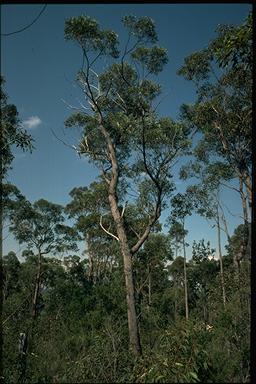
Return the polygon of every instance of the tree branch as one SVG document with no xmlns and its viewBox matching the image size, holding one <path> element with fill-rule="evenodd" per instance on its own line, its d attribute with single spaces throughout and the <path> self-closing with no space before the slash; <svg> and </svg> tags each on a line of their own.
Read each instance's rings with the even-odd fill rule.
<svg viewBox="0 0 256 384">
<path fill-rule="evenodd" d="M 114 238 L 119 242 L 119 238 L 115 235 L 110 232 L 106 229 L 104 227 L 102 223 L 102 216 L 100 216 L 100 226 L 103 230 L 105 232 L 109 235 Z"/>
</svg>

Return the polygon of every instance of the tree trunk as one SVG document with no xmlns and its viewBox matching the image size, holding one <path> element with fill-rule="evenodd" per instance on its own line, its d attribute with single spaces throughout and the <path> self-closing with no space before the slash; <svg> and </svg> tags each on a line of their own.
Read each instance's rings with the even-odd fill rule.
<svg viewBox="0 0 256 384">
<path fill-rule="evenodd" d="M 109 199 L 112 215 L 116 225 L 117 234 L 119 239 L 120 245 L 120 249 L 123 257 L 124 269 L 126 292 L 127 307 L 128 319 L 128 325 L 129 333 L 130 347 L 135 356 L 140 356 L 142 353 L 139 334 L 138 323 L 135 305 L 135 292 L 133 275 L 132 264 L 132 255 L 129 248 L 128 243 L 127 237 L 125 232 L 123 224 L 123 220 L 118 209 L 117 200 L 114 194 L 109 194 Z"/>
<path fill-rule="evenodd" d="M 185 234 L 183 237 L 183 244 L 184 262 L 184 281 L 185 299 L 185 312 L 186 320 L 190 319 L 189 318 L 188 298 L 187 280 L 186 260 L 186 256 L 185 241 Z M 183 223 L 183 231 L 185 230 L 184 225 L 184 220 Z"/>
<path fill-rule="evenodd" d="M 250 259 L 251 249 L 251 222 L 250 224 L 251 219 L 251 217 L 249 221 L 249 215 L 248 208 L 247 204 L 246 197 L 243 190 L 243 181 L 240 177 L 239 180 L 239 186 L 240 194 L 242 201 L 243 210 L 244 224 L 247 229 L 246 248 L 243 256 L 245 256 L 245 254 L 247 254 L 249 259 Z"/>
<path fill-rule="evenodd" d="M 246 197 L 243 190 L 243 181 L 240 177 L 239 180 L 239 189 L 242 202 L 243 212 L 243 216 L 245 225 L 248 225 L 248 209 L 246 199 Z"/>
<path fill-rule="evenodd" d="M 177 306 L 178 308 L 177 303 L 177 290 L 178 286 L 177 281 L 175 276 L 174 281 L 174 319 L 176 323 L 178 318 L 177 313 L 178 312 L 177 309 L 178 309 Z"/>
<path fill-rule="evenodd" d="M 129 340 L 131 350 L 136 357 L 142 355 L 139 332 L 135 303 L 135 290 L 132 265 L 132 254 L 129 248 L 128 241 L 124 227 L 123 219 L 118 207 L 118 199 L 116 193 L 119 174 L 118 163 L 114 145 L 108 132 L 105 128 L 100 117 L 99 120 L 101 132 L 105 138 L 111 163 L 111 179 L 107 181 L 109 187 L 108 194 L 108 198 L 112 216 L 116 226 L 117 235 L 119 240 L 121 253 L 123 257 L 124 273 L 125 279 L 128 320 Z"/>
<path fill-rule="evenodd" d="M 177 292 L 178 286 L 176 276 L 174 278 L 174 318 L 176 323 L 177 319 L 177 310 L 178 309 L 177 302 Z M 178 253 L 178 242 L 176 237 L 175 246 L 175 259 L 177 259 Z"/>
<path fill-rule="evenodd" d="M 39 292 L 40 288 L 41 270 L 42 256 L 40 251 L 39 250 L 38 259 L 38 267 L 36 277 L 35 289 L 34 294 L 32 305 L 32 315 L 33 319 L 35 319 L 37 315 L 37 307 Z"/>
<path fill-rule="evenodd" d="M 218 242 L 219 258 L 220 266 L 221 284 L 222 292 L 223 304 L 225 307 L 226 303 L 226 297 L 224 280 L 223 265 L 222 253 L 221 246 L 221 237 L 220 228 L 219 215 L 218 206 L 217 209 L 217 230 Z"/>
<path fill-rule="evenodd" d="M 152 293 L 152 284 L 151 269 L 149 269 L 148 282 L 148 304 L 150 308 L 151 304 L 152 298 L 151 299 Z"/>
<path fill-rule="evenodd" d="M 86 241 L 88 253 L 88 259 L 89 267 L 88 274 L 89 280 L 94 280 L 94 262 L 92 252 L 91 250 L 90 237 L 89 235 L 86 235 Z"/>
<path fill-rule="evenodd" d="M 242 176 L 244 176 L 243 179 L 244 183 L 246 187 L 248 198 L 249 203 L 249 207 L 253 206 L 252 205 L 252 188 L 251 179 L 247 172 Z"/>
<path fill-rule="evenodd" d="M 228 229 L 227 221 L 225 216 L 224 211 L 218 198 L 219 197 L 216 197 L 217 203 L 218 204 L 220 209 L 221 209 L 221 219 L 224 225 L 224 231 L 226 235 L 228 242 L 230 241 L 230 237 Z"/>
</svg>

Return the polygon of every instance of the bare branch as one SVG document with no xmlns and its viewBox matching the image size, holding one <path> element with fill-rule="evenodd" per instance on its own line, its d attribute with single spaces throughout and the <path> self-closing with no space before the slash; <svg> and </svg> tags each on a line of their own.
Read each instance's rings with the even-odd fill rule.
<svg viewBox="0 0 256 384">
<path fill-rule="evenodd" d="M 129 227 L 134 234 L 135 234 L 138 239 L 140 239 L 140 235 L 136 232 L 138 231 L 135 231 L 133 227 L 129 226 L 131 227 Z"/>
<path fill-rule="evenodd" d="M 67 105 L 70 109 L 72 109 L 80 111 L 80 108 L 73 106 L 63 99 L 60 100 Z"/>
<path fill-rule="evenodd" d="M 94 75 L 98 78 L 99 77 L 97 73 L 91 68 L 88 69 L 92 72 L 93 72 Z"/>
<path fill-rule="evenodd" d="M 77 148 L 73 145 L 71 145 L 67 143 L 58 137 L 52 128 L 51 127 L 51 131 L 55 138 L 61 142 L 66 146 L 70 148 L 71 148 L 71 149 L 76 151 L 77 154 L 78 152 Z"/>
<path fill-rule="evenodd" d="M 110 232 L 106 229 L 104 227 L 102 223 L 102 216 L 100 216 L 100 226 L 103 230 L 105 232 L 109 235 L 114 238 L 119 242 L 119 238 L 115 235 Z"/>
<path fill-rule="evenodd" d="M 239 193 L 240 193 L 240 190 L 234 187 L 228 185 L 228 184 L 221 182 L 220 183 L 220 184 L 227 188 L 234 190 Z"/>
<path fill-rule="evenodd" d="M 139 293 L 140 293 L 142 289 L 147 282 L 149 278 L 151 271 L 149 271 L 145 280 L 140 286 L 140 287 L 135 290 Z"/>
<path fill-rule="evenodd" d="M 126 206 L 127 202 L 125 202 L 125 203 L 122 210 L 121 215 L 121 217 L 123 217 Z"/>
<path fill-rule="evenodd" d="M 84 110 L 88 110 L 91 108 L 84 106 L 86 105 L 82 104 L 82 103 L 79 99 L 78 101 L 79 103 Z"/>
</svg>

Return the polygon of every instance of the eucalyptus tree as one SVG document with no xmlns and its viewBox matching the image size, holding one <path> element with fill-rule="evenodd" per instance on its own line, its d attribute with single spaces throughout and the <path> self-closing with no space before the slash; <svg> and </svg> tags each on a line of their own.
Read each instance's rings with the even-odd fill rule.
<svg viewBox="0 0 256 384">
<path fill-rule="evenodd" d="M 178 269 L 176 269 L 176 263 L 177 263 L 178 266 L 180 261 L 179 262 L 181 256 L 178 256 L 178 252 L 182 246 L 183 244 L 183 240 L 187 233 L 187 231 L 183 228 L 183 224 L 175 219 L 173 221 L 171 217 L 171 225 L 168 232 L 169 235 L 172 243 L 174 245 L 175 253 L 174 251 L 175 256 L 175 260 L 178 260 L 174 265 L 174 261 L 169 269 L 171 273 L 173 281 L 174 289 L 174 314 L 175 320 L 177 319 L 178 305 L 178 288 L 181 280 L 178 271 Z M 183 276 L 184 274 L 184 259 L 182 262 Z"/>
<path fill-rule="evenodd" d="M 184 121 L 190 126 L 196 127 L 201 136 L 195 148 L 196 158 L 213 163 L 219 160 L 219 165 L 230 169 L 230 179 L 236 177 L 240 183 L 239 188 L 244 208 L 245 204 L 243 186 L 245 186 L 250 207 L 252 200 L 252 184 L 251 175 L 252 159 L 251 155 L 252 151 L 252 17 L 250 13 L 245 22 L 240 26 L 219 26 L 217 30 L 217 37 L 212 40 L 206 48 L 187 57 L 179 73 L 189 81 L 193 81 L 196 87 L 198 96 L 196 102 L 192 105 L 183 105 L 182 114 Z"/>
<path fill-rule="evenodd" d="M 84 253 L 88 256 L 88 268 L 87 272 L 89 279 L 93 281 L 97 280 L 105 266 L 108 264 L 114 263 L 114 257 L 116 245 L 112 243 L 110 236 L 108 234 L 112 233 L 113 229 L 113 221 L 109 215 L 107 193 L 107 189 L 105 183 L 102 181 L 91 183 L 89 187 L 76 187 L 71 190 L 70 195 L 72 199 L 67 205 L 65 209 L 70 218 L 75 218 L 75 228 L 77 229 L 85 243 L 85 249 Z"/>
<path fill-rule="evenodd" d="M 185 180 L 192 177 L 197 179 L 198 183 L 187 188 L 187 190 L 191 195 L 196 211 L 201 215 L 207 219 L 214 220 L 218 233 L 218 242 L 219 254 L 221 254 L 221 238 L 220 233 L 222 229 L 225 232 L 228 242 L 230 242 L 230 236 L 227 222 L 220 195 L 223 183 L 223 180 L 229 180 L 232 176 L 232 171 L 229 165 L 225 165 L 218 161 L 212 164 L 207 161 L 200 161 L 198 160 L 193 163 L 192 162 L 187 165 L 182 167 L 180 174 L 181 178 Z M 234 257 L 234 263 L 238 268 L 240 262 L 245 256 L 245 255 L 250 253 L 251 245 L 251 227 L 248 218 L 248 212 L 246 208 L 246 203 L 243 191 L 238 190 L 234 187 L 231 187 L 241 194 L 243 205 L 243 216 L 240 217 L 244 220 L 244 228 L 246 229 L 243 240 L 240 245 L 240 250 Z M 222 268 L 222 258 L 220 258 L 221 270 Z"/>
<path fill-rule="evenodd" d="M 0 75 L 0 83 L 1 87 L 0 91 L 1 113 L 0 136 L 0 152 L 1 164 L 0 168 L 1 196 L 4 197 L 0 206 L 0 259 L 2 263 L 3 223 L 6 211 L 5 203 L 9 192 L 13 194 L 15 188 L 11 186 L 4 180 L 6 177 L 8 172 L 11 168 L 11 164 L 14 158 L 13 149 L 12 151 L 13 146 L 19 147 L 24 151 L 29 150 L 31 151 L 33 147 L 33 137 L 22 127 L 16 106 L 8 103 L 8 97 L 3 88 L 5 82 L 3 77 Z M 1 274 L 2 272 L 2 265 L 1 263 Z"/>
<path fill-rule="evenodd" d="M 212 216 L 211 212 L 215 209 L 218 207 L 220 221 L 222 221 L 223 226 L 222 230 L 225 232 L 228 242 L 230 238 L 229 232 L 228 225 L 222 202 L 220 196 L 222 189 L 223 184 L 223 180 L 229 180 L 232 176 L 232 172 L 229 166 L 225 166 L 220 162 L 210 163 L 206 161 L 200 161 L 198 160 L 193 162 L 191 161 L 187 164 L 181 167 L 180 174 L 180 178 L 183 180 L 192 179 L 197 179 L 197 184 L 189 186 L 187 189 L 191 195 L 194 201 L 195 207 L 198 208 L 196 193 L 197 188 L 207 191 L 205 194 L 205 199 L 208 195 L 209 204 L 209 208 L 205 217 L 207 219 Z M 200 195 L 198 195 L 198 198 L 200 202 Z M 216 208 L 213 208 L 214 205 Z"/>
<path fill-rule="evenodd" d="M 15 253 L 16 252 L 10 251 L 7 255 L 3 256 L 3 291 L 2 289 L 3 297 L 3 301 L 5 301 L 8 297 L 12 291 L 15 291 L 18 285 L 19 273 L 20 267 L 20 263 Z"/>
<path fill-rule="evenodd" d="M 192 185 L 187 188 L 186 193 L 188 194 L 190 201 L 193 206 L 194 211 L 203 217 L 209 220 L 214 220 L 217 231 L 218 257 L 219 255 L 220 272 L 221 284 L 222 292 L 223 304 L 225 307 L 226 301 L 226 297 L 224 276 L 223 265 L 222 249 L 221 238 L 221 228 L 220 219 L 219 204 L 218 191 L 216 196 L 216 192 L 214 189 L 215 185 L 208 183 L 203 183 L 202 179 L 202 184 Z"/>
<path fill-rule="evenodd" d="M 183 240 L 183 238 L 186 234 L 185 232 L 184 234 L 183 226 L 180 222 L 171 220 L 171 225 L 168 232 L 171 239 L 174 245 L 175 251 L 175 258 L 179 257 L 178 256 L 178 251 L 180 248 L 182 244 Z"/>
<path fill-rule="evenodd" d="M 218 266 L 216 260 L 214 259 L 215 249 L 211 248 L 209 240 L 205 245 L 204 239 L 197 242 L 195 240 L 192 245 L 192 258 L 190 263 L 189 274 L 189 281 L 191 290 L 193 290 L 196 297 L 197 305 L 202 308 L 203 315 L 203 319 L 206 325 L 209 324 L 211 308 L 211 303 L 209 303 L 209 295 L 212 282 L 216 280 L 216 276 L 218 271 Z"/>
<path fill-rule="evenodd" d="M 123 43 L 122 54 L 118 50 L 118 35 L 113 31 L 101 29 L 97 21 L 87 16 L 81 16 L 68 19 L 65 25 L 65 39 L 74 41 L 80 48 L 82 57 L 82 66 L 76 78 L 85 100 L 80 103 L 81 108 L 66 120 L 66 126 L 70 127 L 77 126 L 81 128 L 81 139 L 76 148 L 79 154 L 87 156 L 99 169 L 107 187 L 108 203 L 115 227 L 115 232 L 110 235 L 118 241 L 123 261 L 127 300 L 128 322 L 130 346 L 135 355 L 142 354 L 135 305 L 132 257 L 142 246 L 161 214 L 162 203 L 170 188 L 171 166 L 175 159 L 188 144 L 187 133 L 182 124 L 175 122 L 168 118 L 161 118 L 157 115 L 155 102 L 161 91 L 160 86 L 151 79 L 161 71 L 168 59 L 166 50 L 156 45 L 157 37 L 154 22 L 148 17 L 137 18 L 133 16 L 125 16 L 122 21 L 127 31 L 127 40 Z M 125 213 L 119 204 L 118 186 L 126 181 L 131 185 L 137 181 L 146 182 L 152 196 L 153 204 L 145 221 L 143 230 L 134 243 L 130 245 L 124 222 Z M 109 65 L 106 70 L 101 69 L 108 59 Z"/>
<path fill-rule="evenodd" d="M 148 241 L 145 244 L 143 248 L 138 252 L 134 261 L 134 266 L 135 272 L 137 276 L 136 283 L 136 290 L 139 296 L 146 296 L 147 305 L 148 311 L 153 302 L 152 298 L 154 295 L 154 291 L 160 290 L 161 285 L 164 281 L 164 271 L 168 262 L 173 259 L 173 253 L 171 248 L 170 239 L 168 235 L 155 231 L 149 235 Z"/>
<path fill-rule="evenodd" d="M 33 138 L 22 126 L 16 106 L 8 103 L 8 95 L 4 92 L 3 87 L 5 80 L 1 75 L 0 79 L 1 89 L 0 93 L 1 105 L 1 124 L 0 147 L 2 163 L 1 166 L 1 182 L 6 175 L 9 169 L 11 168 L 11 164 L 15 156 L 14 155 L 12 149 L 13 146 L 19 147 L 23 150 L 32 150 L 33 146 Z"/>
<path fill-rule="evenodd" d="M 186 253 L 186 248 L 185 237 L 188 232 L 185 228 L 185 218 L 191 215 L 193 207 L 192 203 L 188 194 L 183 194 L 179 193 L 171 199 L 172 212 L 171 210 L 171 220 L 173 224 L 171 231 L 172 232 L 174 231 L 176 238 L 182 239 L 183 252 L 183 256 L 184 264 L 183 263 L 184 271 L 184 284 L 185 306 L 186 320 L 190 319 L 189 318 L 188 293 L 187 276 Z"/>
<path fill-rule="evenodd" d="M 250 13 L 245 22 L 239 26 L 219 26 L 217 32 L 217 37 L 211 41 L 206 49 L 192 54 L 186 58 L 183 66 L 178 72 L 187 79 L 194 82 L 196 87 L 198 96 L 195 104 L 182 106 L 183 121 L 190 126 L 196 127 L 201 136 L 195 148 L 194 153 L 197 159 L 207 164 L 208 170 L 210 166 L 214 167 L 215 178 L 218 177 L 221 184 L 237 191 L 240 195 L 242 204 L 244 224 L 247 228 L 247 233 L 241 246 L 240 255 L 237 259 L 243 258 L 246 252 L 250 252 L 251 244 L 251 225 L 250 210 L 252 202 L 252 79 L 252 16 Z M 239 181 L 239 187 L 230 186 L 229 181 L 235 178 Z"/>
<path fill-rule="evenodd" d="M 63 207 L 43 199 L 38 200 L 32 204 L 27 200 L 23 199 L 10 216 L 11 223 L 10 230 L 14 235 L 20 244 L 26 244 L 29 250 L 35 251 L 37 254 L 37 268 L 34 292 L 32 303 L 32 315 L 34 319 L 37 315 L 37 307 L 40 290 L 41 281 L 43 256 L 49 254 L 55 254 L 69 250 L 77 249 L 76 241 L 78 238 L 74 229 L 64 224 L 65 218 L 63 214 Z"/>
</svg>

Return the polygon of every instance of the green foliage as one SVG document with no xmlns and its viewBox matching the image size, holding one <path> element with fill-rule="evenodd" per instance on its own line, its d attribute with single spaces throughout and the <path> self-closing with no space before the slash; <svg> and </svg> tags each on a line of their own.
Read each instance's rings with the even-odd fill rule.
<svg viewBox="0 0 256 384">
<path fill-rule="evenodd" d="M 147 69 L 149 73 L 157 74 L 158 73 L 162 71 L 164 66 L 168 61 L 167 52 L 167 50 L 156 46 L 151 48 L 143 47 L 139 47 L 132 53 L 132 57 L 134 60 L 139 62 L 143 64 Z"/>
<path fill-rule="evenodd" d="M 118 37 L 116 33 L 112 31 L 108 30 L 104 30 L 104 31 L 100 29 L 97 21 L 86 15 L 81 15 L 83 16 L 73 17 L 65 21 L 65 36 L 66 40 L 75 40 L 81 45 L 83 49 L 90 51 L 99 51 L 103 54 L 108 55 L 117 58 L 119 53 L 117 47 L 118 41 Z"/>
<path fill-rule="evenodd" d="M 171 216 L 173 221 L 180 220 L 184 220 L 186 216 L 191 215 L 193 206 L 190 198 L 189 194 L 184 194 L 178 193 L 178 194 L 174 196 L 171 200 L 172 211 Z"/>
<path fill-rule="evenodd" d="M 195 79 L 197 82 L 208 78 L 208 74 L 210 70 L 209 59 L 209 52 L 206 50 L 202 50 L 204 51 L 194 53 L 189 56 L 190 57 L 185 58 L 184 66 L 178 71 L 178 74 L 184 76 L 186 80 L 191 80 Z"/>
<path fill-rule="evenodd" d="M 251 15 L 249 15 L 245 23 L 241 26 L 220 26 L 217 31 L 217 37 L 210 42 L 208 47 L 187 57 L 179 73 L 187 79 L 196 83 L 197 99 L 193 105 L 183 105 L 181 109 L 181 117 L 185 125 L 201 134 L 193 152 L 197 160 L 206 164 L 206 175 L 209 171 L 216 181 L 227 180 L 240 177 L 247 187 L 251 189 L 250 173 L 251 175 L 252 127 L 252 28 Z M 186 177 L 186 169 L 183 169 L 182 177 Z"/>
<path fill-rule="evenodd" d="M 145 43 L 149 42 L 153 43 L 157 41 L 157 36 L 154 23 L 152 19 L 148 17 L 142 17 L 138 19 L 137 20 L 136 16 L 131 15 L 129 16 L 125 16 L 122 21 L 123 21 L 124 26 L 129 29 L 130 34 L 136 37 L 141 42 Z"/>
<path fill-rule="evenodd" d="M 78 240 L 77 235 L 73 228 L 69 227 L 64 224 L 63 207 L 57 204 L 51 203 L 43 199 L 36 201 L 33 205 L 27 200 L 23 199 L 15 208 L 10 217 L 11 227 L 10 225 L 10 230 L 21 244 L 26 243 L 30 249 L 35 248 L 40 254 L 47 254 L 51 252 L 55 253 L 62 252 L 69 249 L 76 249 L 77 247 L 75 240 Z"/>
<path fill-rule="evenodd" d="M 194 241 L 192 245 L 192 260 L 196 262 L 197 263 L 207 259 L 213 257 L 215 250 L 210 248 L 210 244 L 209 240 L 205 246 L 204 239 L 203 239 L 197 243 Z"/>
<path fill-rule="evenodd" d="M 190 320 L 185 322 L 183 306 L 178 307 L 178 316 L 174 318 L 174 299 L 181 301 L 183 297 L 183 290 L 179 293 L 179 285 L 173 285 L 173 280 L 168 280 L 168 273 L 175 277 L 180 282 L 183 275 L 183 258 L 178 258 L 171 264 L 169 272 L 165 271 L 165 262 L 170 256 L 170 250 L 167 246 L 166 237 L 160 234 L 153 234 L 144 249 L 138 253 L 136 263 L 136 278 L 138 290 L 145 280 L 149 263 L 152 269 L 151 302 L 148 306 L 148 284 L 143 284 L 140 304 L 140 324 L 144 349 L 144 356 L 136 361 L 127 351 L 127 334 L 124 284 L 121 267 L 114 268 L 111 273 L 93 283 L 87 278 L 85 261 L 74 255 L 66 258 L 62 264 L 57 258 L 43 258 L 43 288 L 39 303 L 41 307 L 30 337 L 30 346 L 27 355 L 27 368 L 24 382 L 89 382 L 221 382 L 249 382 L 249 366 L 250 272 L 245 261 L 241 263 L 240 281 L 236 277 L 236 272 L 231 264 L 226 265 L 227 305 L 223 310 L 221 293 L 219 289 L 218 262 L 202 257 L 195 263 L 192 259 L 187 265 L 188 281 L 190 289 Z M 4 274 L 8 292 L 3 301 L 3 323 L 4 353 L 3 358 L 5 383 L 17 382 L 20 372 L 18 345 L 19 333 L 31 330 L 30 311 L 31 295 L 33 291 L 37 259 L 31 252 L 24 252 L 25 260 L 20 263 L 13 253 L 4 257 Z M 208 314 L 206 318 L 202 315 L 206 304 Z M 208 292 L 204 294 L 203 288 Z"/>
<path fill-rule="evenodd" d="M 0 79 L 1 91 L 0 95 L 1 103 L 1 144 L 1 162 L 2 160 L 1 169 L 1 180 L 6 175 L 7 171 L 11 168 L 11 164 L 14 158 L 12 150 L 12 146 L 14 145 L 24 151 L 28 150 L 32 152 L 33 146 L 33 139 L 31 135 L 23 128 L 21 124 L 16 106 L 12 104 L 8 104 L 8 97 L 3 89 L 4 79 L 1 75 Z"/>
<path fill-rule="evenodd" d="M 135 382 L 141 383 L 154 382 L 210 382 L 207 380 L 211 379 L 211 373 L 212 369 L 210 357 L 204 349 L 208 335 L 202 324 L 196 324 L 192 322 L 185 325 L 182 321 L 180 324 L 166 329 L 162 334 L 157 343 L 158 344 L 155 352 L 147 354 L 141 362 L 136 365 L 133 378 Z"/>
<path fill-rule="evenodd" d="M 243 224 L 241 224 L 234 230 L 234 233 L 231 237 L 226 247 L 227 251 L 229 257 L 234 258 L 234 256 L 238 254 L 240 250 L 241 244 L 247 244 L 248 236 L 248 227 Z M 250 257 L 249 250 L 248 248 L 245 255 L 248 259 Z"/>
<path fill-rule="evenodd" d="M 91 116 L 78 112 L 66 120 L 67 127 L 79 126 L 82 132 L 78 153 L 87 155 L 102 171 L 102 178 L 87 187 L 75 187 L 70 193 L 71 201 L 64 207 L 41 199 L 31 204 L 11 183 L 3 186 L 4 215 L 10 220 L 11 230 L 19 242 L 27 246 L 20 259 L 11 251 L 2 259 L 3 293 L 2 323 L 3 331 L 3 380 L 6 384 L 15 382 L 32 383 L 113 383 L 189 383 L 250 382 L 250 257 L 241 258 L 238 270 L 232 261 L 248 237 L 247 225 L 239 225 L 230 238 L 223 259 L 226 303 L 223 307 L 220 260 L 212 258 L 214 252 L 206 238 L 193 243 L 192 259 L 186 260 L 185 252 L 187 231 L 184 225 L 185 218 L 194 212 L 215 220 L 219 202 L 215 199 L 221 181 L 232 179 L 237 174 L 233 161 L 239 161 L 239 171 L 250 169 L 249 151 L 251 143 L 249 136 L 251 37 L 250 16 L 242 27 L 221 27 L 217 37 L 207 48 L 188 57 L 180 73 L 198 84 L 198 99 L 195 105 L 182 107 L 182 123 L 157 116 L 151 105 L 160 92 L 160 86 L 134 69 L 134 62 L 151 75 L 159 73 L 167 61 L 166 50 L 155 46 L 157 37 L 153 21 L 146 17 L 127 16 L 122 21 L 130 34 L 120 62 L 114 62 L 100 75 L 90 73 L 92 63 L 104 54 L 117 58 L 117 36 L 114 32 L 101 30 L 97 22 L 86 15 L 67 19 L 65 27 L 65 39 L 77 42 L 82 49 L 85 66 L 78 75 L 78 81 L 90 96 L 92 105 Z M 128 347 L 128 335 L 125 279 L 119 244 L 114 238 L 116 230 L 109 206 L 108 183 L 111 179 L 109 139 L 112 143 L 117 155 L 119 182 L 115 192 L 128 247 L 132 248 L 149 223 L 150 231 L 147 240 L 132 257 L 136 307 L 143 348 L 143 356 L 135 358 Z M 184 194 L 172 195 L 174 188 L 170 166 L 176 155 L 187 154 L 191 144 L 189 136 L 194 128 L 201 130 L 202 138 L 194 152 L 196 160 L 181 168 L 181 178 L 197 177 L 202 183 L 189 186 Z M 160 221 L 149 222 L 159 202 L 164 206 L 164 198 L 172 196 L 168 235 L 162 232 Z M 216 111 L 229 144 L 236 150 L 228 154 L 216 138 Z M 7 107 L 7 96 L 3 93 L 7 123 L 18 129 L 17 109 Z M 62 259 L 55 258 L 61 253 L 77 251 L 77 241 L 82 239 L 86 244 L 83 258 L 70 252 Z M 36 277 L 40 273 L 36 318 L 31 316 Z M 212 63 L 223 68 L 224 73 L 217 84 L 212 84 Z M 28 349 L 22 354 L 18 346 L 21 333 L 27 334 Z M 189 319 L 185 317 L 184 294 L 185 282 L 188 287 Z M 126 196 L 131 185 L 139 196 L 132 201 Z M 9 147 L 6 157 L 6 168 L 10 165 L 12 157 Z M 65 224 L 66 216 L 75 221 L 71 228 Z M 99 81 L 95 90 L 89 88 L 96 77 Z M 100 128 L 102 121 L 107 132 L 108 141 Z M 178 253 L 184 245 L 184 258 Z M 240 116 L 241 123 L 237 124 L 236 113 Z"/>
<path fill-rule="evenodd" d="M 221 67 L 225 67 L 231 64 L 234 68 L 238 64 L 242 65 L 246 67 L 248 66 L 252 68 L 252 12 L 247 17 L 247 18 L 243 25 L 236 27 L 232 26 L 224 27 L 219 27 L 220 38 L 213 44 L 212 48 L 216 53 L 217 60 Z"/>
</svg>

